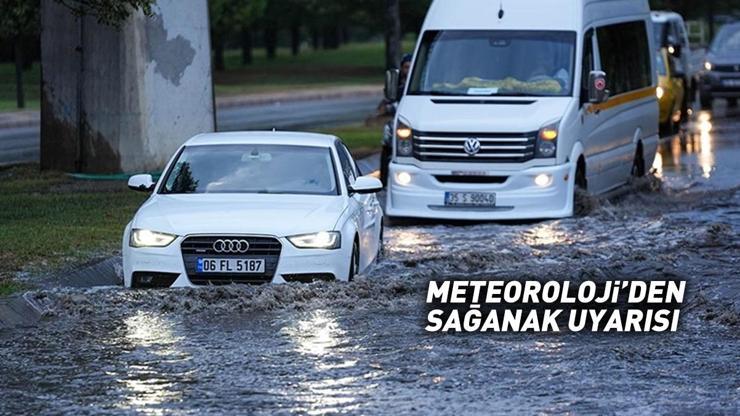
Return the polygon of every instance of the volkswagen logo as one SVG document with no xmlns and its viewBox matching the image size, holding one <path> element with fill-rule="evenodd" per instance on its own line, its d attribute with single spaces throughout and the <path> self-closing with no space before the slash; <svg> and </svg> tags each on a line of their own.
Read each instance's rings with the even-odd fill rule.
<svg viewBox="0 0 740 416">
<path fill-rule="evenodd" d="M 218 253 L 244 254 L 248 251 L 250 246 L 247 240 L 241 240 L 219 239 L 213 243 L 213 250 Z"/>
<path fill-rule="evenodd" d="M 471 156 L 475 155 L 480 151 L 481 147 L 479 140 L 475 138 L 469 138 L 465 141 L 464 145 L 464 149 L 467 154 Z"/>
</svg>

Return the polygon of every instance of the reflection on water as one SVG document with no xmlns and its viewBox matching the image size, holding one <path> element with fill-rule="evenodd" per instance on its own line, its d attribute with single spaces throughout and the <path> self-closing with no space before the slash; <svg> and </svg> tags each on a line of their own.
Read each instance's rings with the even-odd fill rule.
<svg viewBox="0 0 740 416">
<path fill-rule="evenodd" d="M 697 183 L 706 183 L 717 180 L 724 181 L 735 176 L 735 172 L 726 172 L 723 178 L 716 179 L 718 166 L 726 169 L 731 168 L 733 163 L 739 155 L 726 152 L 728 147 L 736 151 L 737 145 L 736 140 L 728 140 L 728 135 L 716 130 L 712 113 L 707 111 L 700 111 L 693 120 L 686 125 L 686 129 L 679 135 L 663 138 L 660 144 L 658 153 L 653 164 L 653 169 L 657 177 L 663 179 L 666 184 L 680 188 L 684 188 Z M 718 162 L 718 157 L 725 157 L 727 163 Z M 718 146 L 722 148 L 721 155 Z M 723 125 L 729 122 L 723 121 Z"/>
<path fill-rule="evenodd" d="M 311 364 L 317 377 L 313 377 L 298 383 L 296 397 L 299 403 L 291 410 L 311 414 L 324 414 L 328 412 L 349 411 L 357 411 L 360 398 L 366 396 L 373 386 L 365 381 L 366 375 L 362 373 L 346 373 L 356 368 L 357 360 L 348 356 L 354 357 L 363 348 L 348 343 L 347 333 L 341 326 L 334 313 L 324 310 L 316 310 L 281 329 L 280 333 L 288 337 L 294 346 L 294 350 L 300 354 L 312 358 Z"/>
<path fill-rule="evenodd" d="M 535 226 L 523 234 L 522 237 L 523 243 L 530 246 L 546 246 L 553 245 L 568 244 L 571 242 L 572 232 L 564 229 L 560 223 L 556 222 L 547 222 Z"/>
<path fill-rule="evenodd" d="M 388 246 L 388 248 L 394 252 L 403 253 L 413 253 L 418 252 L 421 248 L 428 252 L 433 251 L 438 251 L 440 248 L 437 238 L 434 234 L 416 229 L 401 229 L 392 233 Z"/>
<path fill-rule="evenodd" d="M 189 370 L 176 374 L 167 374 L 162 371 L 163 365 L 180 362 L 187 361 L 190 357 L 179 350 L 178 345 L 183 339 L 175 334 L 172 321 L 164 319 L 152 313 L 140 312 L 124 320 L 125 329 L 124 342 L 129 343 L 131 348 L 128 359 L 124 360 L 126 367 L 119 382 L 123 385 L 123 399 L 120 407 L 126 409 L 134 408 L 146 414 L 160 415 L 164 413 L 163 404 L 182 400 L 182 391 L 178 389 L 170 378 L 174 376 L 179 379 L 190 378 L 193 372 Z"/>
</svg>

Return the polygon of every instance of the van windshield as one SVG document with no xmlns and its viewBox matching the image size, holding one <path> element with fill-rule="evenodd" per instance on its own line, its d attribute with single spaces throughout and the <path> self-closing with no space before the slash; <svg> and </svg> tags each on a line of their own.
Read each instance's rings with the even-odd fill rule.
<svg viewBox="0 0 740 416">
<path fill-rule="evenodd" d="M 427 31 L 423 36 L 408 92 L 412 95 L 492 96 L 570 96 L 572 92 L 576 32 L 554 31 L 495 31 L 449 30 L 445 31 Z"/>
</svg>

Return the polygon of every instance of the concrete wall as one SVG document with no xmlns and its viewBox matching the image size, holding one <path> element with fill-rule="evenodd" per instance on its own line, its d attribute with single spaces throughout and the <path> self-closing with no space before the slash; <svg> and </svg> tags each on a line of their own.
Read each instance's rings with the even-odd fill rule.
<svg viewBox="0 0 740 416">
<path fill-rule="evenodd" d="M 214 131 L 214 116 L 208 23 L 207 0 L 158 0 L 151 18 L 138 13 L 118 29 L 98 24 L 94 17 L 76 18 L 53 0 L 42 0 L 42 77 L 41 160 L 42 168 L 99 173 L 154 171 L 162 169 L 167 160 L 184 141 L 197 133 Z"/>
</svg>

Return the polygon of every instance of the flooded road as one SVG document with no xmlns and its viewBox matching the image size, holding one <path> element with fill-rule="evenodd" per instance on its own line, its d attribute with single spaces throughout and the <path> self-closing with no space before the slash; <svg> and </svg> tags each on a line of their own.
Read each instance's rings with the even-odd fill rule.
<svg viewBox="0 0 740 416">
<path fill-rule="evenodd" d="M 740 414 L 740 263 L 740 199 L 738 195 L 740 167 L 740 113 L 720 107 L 713 113 L 699 113 L 683 135 L 665 139 L 655 164 L 656 178 L 637 181 L 629 193 L 613 201 L 598 201 L 588 217 L 522 224 L 415 224 L 386 230 L 387 257 L 368 274 L 349 284 L 318 284 L 161 291 L 67 290 L 38 292 L 33 297 L 49 312 L 40 328 L 0 332 L 0 413 L 149 414 L 272 414 L 276 413 L 425 414 Z M 431 335 L 424 332 L 426 281 L 449 276 L 588 280 L 639 278 L 687 279 L 689 291 L 679 333 L 654 335 L 508 334 Z"/>
</svg>

